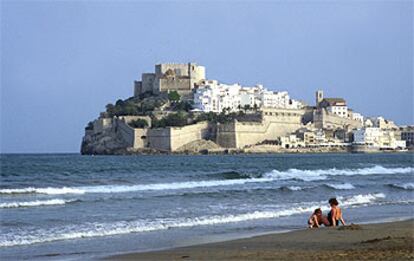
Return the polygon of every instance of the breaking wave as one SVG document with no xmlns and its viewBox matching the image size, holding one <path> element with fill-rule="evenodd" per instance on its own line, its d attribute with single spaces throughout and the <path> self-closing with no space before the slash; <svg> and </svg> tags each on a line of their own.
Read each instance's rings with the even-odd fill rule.
<svg viewBox="0 0 414 261">
<path fill-rule="evenodd" d="M 147 220 L 125 221 L 110 223 L 88 223 L 77 225 L 44 229 L 36 229 L 28 231 L 17 230 L 7 234 L 0 235 L 0 247 L 6 247 L 22 245 L 28 245 L 47 242 L 85 238 L 108 236 L 135 233 L 146 232 L 176 228 L 215 225 L 240 222 L 261 219 L 275 218 L 289 216 L 305 213 L 310 213 L 317 207 L 318 207 L 326 202 L 313 202 L 305 205 L 282 210 L 268 211 L 256 211 L 242 214 L 226 215 L 202 216 L 204 217 L 186 218 Z M 363 204 L 372 203 L 379 199 L 384 198 L 385 194 L 376 194 L 358 195 L 347 198 L 339 198 L 343 206 L 357 206 Z M 324 206 L 322 209 L 327 210 Z"/>
<path fill-rule="evenodd" d="M 323 180 L 328 178 L 328 176 L 340 176 L 366 175 L 385 174 L 389 174 L 402 173 L 400 174 L 412 173 L 414 172 L 414 168 L 410 167 L 400 168 L 387 168 L 377 165 L 369 168 L 347 169 L 335 169 L 337 168 L 326 169 L 308 170 L 290 169 L 286 171 L 282 171 L 274 170 L 270 172 L 265 174 L 264 177 L 277 179 L 281 180 L 298 179 L 296 180 L 310 181 Z"/>
<path fill-rule="evenodd" d="M 414 190 L 414 183 L 405 183 L 403 184 L 389 184 L 389 186 L 400 189 L 409 190 Z"/>
<path fill-rule="evenodd" d="M 64 187 L 58 188 L 50 187 L 46 188 L 42 188 L 26 187 L 28 188 L 8 189 L 0 189 L 0 194 L 27 194 L 31 193 L 44 194 L 52 195 L 67 194 L 83 194 L 86 192 L 85 191 L 79 188 Z"/>
<path fill-rule="evenodd" d="M 402 168 L 386 168 L 378 165 L 370 168 L 348 169 L 338 169 L 334 168 L 330 169 L 305 170 L 291 169 L 284 171 L 274 170 L 265 174 L 261 177 L 250 177 L 219 180 L 207 180 L 148 184 L 128 185 L 106 185 L 94 186 L 72 187 L 63 187 L 59 188 L 53 187 L 41 188 L 27 187 L 29 188 L 0 189 L 0 194 L 16 194 L 33 193 L 54 195 L 65 194 L 105 193 L 121 193 L 139 191 L 148 191 L 171 190 L 189 189 L 207 187 L 231 186 L 236 185 L 241 185 L 249 183 L 253 183 L 270 182 L 280 180 L 296 180 L 309 181 L 324 180 L 331 176 L 344 175 L 348 176 L 355 175 L 373 175 L 378 174 L 413 173 L 414 169 L 410 167 Z M 229 176 L 239 175 L 234 173 Z"/>
<path fill-rule="evenodd" d="M 63 205 L 67 203 L 75 202 L 77 200 L 70 200 L 56 199 L 52 199 L 50 200 L 41 200 L 22 202 L 16 202 L 4 203 L 0 203 L 0 208 L 11 208 L 30 207 L 46 206 L 59 205 Z"/>
<path fill-rule="evenodd" d="M 342 190 L 348 190 L 355 189 L 355 188 L 352 184 L 348 183 L 338 184 L 331 184 L 327 183 L 329 184 L 323 184 L 326 186 L 333 189 Z"/>
<path fill-rule="evenodd" d="M 248 183 L 273 181 L 269 178 L 253 178 L 249 179 L 240 179 L 218 180 L 191 181 L 183 182 L 160 183 L 156 184 L 127 185 L 112 185 L 92 186 L 88 186 L 72 188 L 65 187 L 61 188 L 35 188 L 13 189 L 1 189 L 0 194 L 10 194 L 29 193 L 52 194 L 74 194 L 97 193 L 121 193 L 139 191 L 147 191 L 187 189 L 205 187 L 212 187 L 223 186 L 240 185 Z"/>
<path fill-rule="evenodd" d="M 299 191 L 305 189 L 299 186 L 284 186 L 279 188 L 282 190 L 295 191 Z"/>
</svg>

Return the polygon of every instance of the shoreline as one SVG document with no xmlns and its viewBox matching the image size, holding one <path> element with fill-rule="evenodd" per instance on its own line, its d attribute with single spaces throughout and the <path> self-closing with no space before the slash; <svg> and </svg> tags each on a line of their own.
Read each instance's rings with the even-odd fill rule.
<svg viewBox="0 0 414 261">
<path fill-rule="evenodd" d="M 95 154 L 79 154 L 85 156 L 130 156 L 153 155 L 186 155 L 190 156 L 205 155 L 262 155 L 268 154 L 279 155 L 288 155 L 321 154 L 321 155 L 326 154 L 393 154 L 414 153 L 414 150 L 398 151 L 389 151 L 385 150 L 381 151 L 361 152 L 354 152 L 347 150 L 322 150 L 312 149 L 308 150 L 298 149 L 259 150 L 248 149 L 222 149 L 218 150 L 203 150 L 195 152 L 196 151 L 166 151 L 152 150 L 130 151 L 119 151 L 111 153 Z"/>
<path fill-rule="evenodd" d="M 301 260 L 318 259 L 325 260 L 337 257 L 348 259 L 389 260 L 414 260 L 414 220 L 412 217 L 408 220 L 373 222 L 355 225 L 341 226 L 337 228 L 304 229 L 285 231 L 272 232 L 241 239 L 235 239 L 219 242 L 206 243 L 169 249 L 111 255 L 101 258 L 105 260 Z"/>
</svg>

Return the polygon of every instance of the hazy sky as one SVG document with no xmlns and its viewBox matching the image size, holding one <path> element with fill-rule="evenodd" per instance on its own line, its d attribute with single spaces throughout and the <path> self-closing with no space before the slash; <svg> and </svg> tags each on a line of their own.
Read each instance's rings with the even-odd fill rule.
<svg viewBox="0 0 414 261">
<path fill-rule="evenodd" d="M 351 108 L 366 115 L 382 115 L 401 124 L 413 124 L 413 1 L 287 1 L 217 2 L 203 3 L 179 1 L 175 2 L 91 1 L 1 1 L 1 152 L 78 152 L 85 125 L 102 111 L 107 103 L 131 96 L 133 92 L 133 81 L 140 78 L 141 72 L 152 72 L 155 62 L 196 62 L 206 67 L 208 78 L 228 83 L 240 83 L 244 85 L 262 84 L 269 89 L 289 91 L 292 97 L 314 104 L 314 90 L 323 89 L 328 97 L 344 97 Z"/>
</svg>

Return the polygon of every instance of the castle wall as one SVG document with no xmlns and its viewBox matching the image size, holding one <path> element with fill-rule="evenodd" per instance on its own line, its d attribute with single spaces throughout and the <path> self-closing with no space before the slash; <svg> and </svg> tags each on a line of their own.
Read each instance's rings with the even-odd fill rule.
<svg viewBox="0 0 414 261">
<path fill-rule="evenodd" d="M 164 151 L 175 151 L 182 146 L 188 143 L 198 140 L 203 139 L 207 139 L 210 135 L 209 124 L 206 122 L 201 122 L 199 123 L 182 127 L 172 127 L 153 129 L 149 129 L 147 133 L 148 146 L 151 148 Z"/>
<path fill-rule="evenodd" d="M 134 139 L 133 148 L 143 148 L 148 147 L 148 129 L 144 128 L 145 129 L 134 129 Z"/>
<path fill-rule="evenodd" d="M 118 119 L 115 120 L 115 123 L 117 136 L 118 134 L 127 145 L 128 147 L 132 147 L 134 146 L 134 142 L 135 136 L 134 129 L 132 128 L 123 121 Z"/>
<path fill-rule="evenodd" d="M 142 81 L 135 81 L 134 84 L 134 96 L 136 97 L 140 95 L 142 92 L 143 94 L 142 89 Z"/>
<path fill-rule="evenodd" d="M 171 151 L 171 141 L 170 128 L 160 128 L 156 129 L 149 129 L 147 133 L 148 147 L 162 151 Z"/>
<path fill-rule="evenodd" d="M 112 125 L 112 118 L 99 118 L 93 121 L 93 133 L 96 134 L 102 132 L 106 129 L 110 128 Z"/>
<path fill-rule="evenodd" d="M 216 143 L 222 147 L 229 148 L 236 148 L 237 146 L 237 138 L 235 128 L 235 122 L 230 122 L 232 123 L 222 124 L 217 124 L 216 137 Z"/>
<path fill-rule="evenodd" d="M 147 116 L 121 116 L 115 119 L 115 131 L 118 136 L 127 144 L 127 147 L 131 147 L 135 149 L 143 148 L 148 146 L 148 139 L 147 135 L 148 129 L 146 128 L 134 128 L 128 125 L 128 122 L 141 118 L 147 120 L 148 123 L 151 124 L 151 119 Z"/>
<path fill-rule="evenodd" d="M 200 66 L 194 63 L 180 64 L 170 64 L 159 64 L 155 66 L 155 73 L 143 73 L 141 77 L 141 81 L 135 81 L 134 86 L 134 96 L 138 96 L 142 93 L 146 92 L 150 92 L 154 94 L 158 94 L 165 91 L 171 90 L 175 90 L 182 95 L 188 95 L 194 87 L 198 83 L 205 79 L 205 66 Z M 173 70 L 173 73 L 166 76 L 167 71 Z"/>
<path fill-rule="evenodd" d="M 203 66 L 198 66 L 195 64 L 189 64 L 190 68 L 189 67 L 190 75 L 190 84 L 191 88 L 193 88 L 195 84 L 199 84 L 202 80 L 206 79 L 205 71 L 205 67 Z"/>
<path fill-rule="evenodd" d="M 159 77 L 163 77 L 164 74 L 170 69 L 174 71 L 177 77 L 178 76 L 185 76 L 189 77 L 189 64 L 170 64 L 166 63 L 168 64 L 159 64 L 155 66 L 155 72 L 158 78 Z"/>
<path fill-rule="evenodd" d="M 363 123 L 357 120 L 356 120 L 340 117 L 336 115 L 332 114 L 328 112 L 324 109 L 319 109 L 314 111 L 314 126 L 319 129 L 327 129 L 346 128 L 347 126 L 352 129 L 353 128 L 361 128 Z"/>
<path fill-rule="evenodd" d="M 185 79 L 179 78 L 174 78 L 176 79 L 168 78 L 162 78 L 164 79 L 159 79 L 159 86 L 158 90 L 162 92 L 165 91 L 171 90 L 175 90 L 179 93 L 182 92 L 186 93 L 191 92 L 192 89 L 190 83 L 190 79 L 188 78 L 183 78 Z"/>
<path fill-rule="evenodd" d="M 197 140 L 203 139 L 207 139 L 209 136 L 209 127 L 207 122 L 201 122 L 199 123 L 182 127 L 175 127 L 171 128 L 171 150 L 174 151 L 186 144 Z"/>
<path fill-rule="evenodd" d="M 216 142 L 221 146 L 229 148 L 242 148 L 249 145 L 254 145 L 265 140 L 275 140 L 281 136 L 285 136 L 295 131 L 303 126 L 302 121 L 305 114 L 305 110 L 277 109 L 267 109 L 263 111 L 263 119 L 261 123 L 251 122 L 238 122 L 236 121 L 232 123 L 218 125 Z"/>
<path fill-rule="evenodd" d="M 152 92 L 154 88 L 155 76 L 155 74 L 153 73 L 143 73 L 142 76 L 142 85 L 141 89 L 142 93 L 147 92 Z"/>
</svg>

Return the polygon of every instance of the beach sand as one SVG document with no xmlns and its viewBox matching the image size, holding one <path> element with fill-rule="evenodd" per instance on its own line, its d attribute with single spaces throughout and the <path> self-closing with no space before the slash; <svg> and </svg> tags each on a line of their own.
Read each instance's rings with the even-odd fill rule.
<svg viewBox="0 0 414 261">
<path fill-rule="evenodd" d="M 250 238 L 178 248 L 169 250 L 140 253 L 127 254 L 108 257 L 107 260 L 327 260 L 335 258 L 341 260 L 414 260 L 414 219 L 410 220 L 376 224 L 353 225 L 335 228 L 306 229 L 284 233 L 263 235 Z"/>
</svg>

